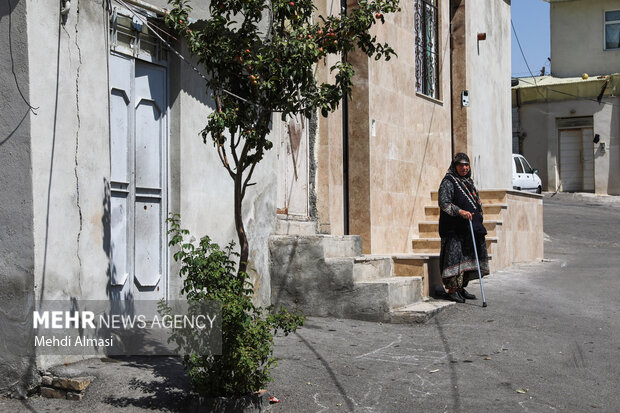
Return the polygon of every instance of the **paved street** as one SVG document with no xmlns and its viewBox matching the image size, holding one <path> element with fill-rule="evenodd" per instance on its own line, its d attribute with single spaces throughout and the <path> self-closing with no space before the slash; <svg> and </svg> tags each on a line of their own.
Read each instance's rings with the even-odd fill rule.
<svg viewBox="0 0 620 413">
<path fill-rule="evenodd" d="M 488 307 L 482 309 L 480 299 L 455 306 L 423 325 L 389 325 L 347 320 L 312 318 L 296 334 L 278 338 L 275 354 L 280 361 L 268 390 L 282 401 L 271 408 L 275 412 L 620 412 L 620 330 L 619 312 L 620 278 L 620 200 L 616 197 L 589 197 L 559 194 L 544 196 L 545 262 L 517 266 L 491 275 L 485 282 Z M 102 363 L 97 360 L 75 366 L 97 377 L 82 401 L 51 400 L 34 397 L 24 401 L 0 399 L 0 411 L 31 411 L 41 412 L 186 411 L 186 384 L 178 363 L 172 358 L 130 360 Z M 479 285 L 476 281 L 468 290 L 479 295 Z"/>
<path fill-rule="evenodd" d="M 546 262 L 524 265 L 493 274 L 485 283 L 488 308 L 482 309 L 479 300 L 456 306 L 424 325 L 385 325 L 329 319 L 311 319 L 297 334 L 278 340 L 276 354 L 280 359 L 270 391 L 283 400 L 274 411 L 319 412 L 334 411 L 387 412 L 620 412 L 620 323 L 619 319 L 620 271 L 620 204 L 593 197 L 575 197 L 569 194 L 559 194 L 551 198 L 547 195 L 544 202 L 545 250 Z M 479 283 L 468 289 L 479 294 Z"/>
</svg>

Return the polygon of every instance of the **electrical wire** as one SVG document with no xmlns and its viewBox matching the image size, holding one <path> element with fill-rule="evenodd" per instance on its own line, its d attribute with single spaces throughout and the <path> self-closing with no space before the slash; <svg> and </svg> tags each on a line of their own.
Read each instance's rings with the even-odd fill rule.
<svg viewBox="0 0 620 413">
<path fill-rule="evenodd" d="M 28 107 L 30 112 L 37 116 L 36 110 L 40 107 L 33 107 L 24 95 L 20 87 L 15 70 L 12 43 L 12 11 L 12 5 L 10 1 L 11 0 L 7 0 L 8 6 L 8 36 L 9 50 L 11 62 L 11 68 L 12 72 L 15 82 L 16 87 L 21 97 Z"/>
<path fill-rule="evenodd" d="M 511 26 L 520 51 L 527 68 L 530 74 L 534 81 L 535 86 L 538 87 L 536 80 L 531 70 L 528 62 L 523 51 L 520 41 L 518 36 L 513 22 L 511 18 Z M 537 89 L 537 90 L 542 97 L 545 98 L 541 91 Z"/>
<path fill-rule="evenodd" d="M 153 34 L 169 48 L 176 55 L 184 62 L 188 65 L 203 79 L 208 82 L 209 80 L 199 69 L 190 62 L 178 51 L 168 42 L 161 36 L 157 32 L 149 22 L 140 14 L 130 6 L 122 0 L 113 0 L 121 5 L 126 8 L 137 18 L 144 24 L 151 29 Z M 245 102 L 256 106 L 261 107 L 259 104 L 250 101 L 234 93 L 222 88 L 221 91 L 235 98 Z"/>
<path fill-rule="evenodd" d="M 533 74 L 531 70 L 522 48 L 521 44 L 514 25 L 511 19 L 512 29 L 520 51 L 527 68 L 532 78 L 533 83 L 523 80 L 523 78 L 519 78 L 519 81 L 530 85 L 534 85 L 537 89 L 537 92 L 547 101 L 547 97 L 539 90 L 544 87 L 544 88 L 553 92 L 564 95 L 576 98 L 582 100 L 587 100 L 595 102 L 600 104 L 604 104 L 614 106 L 619 106 L 611 102 L 605 102 L 592 98 L 583 97 L 570 93 L 557 90 L 549 86 L 542 85 L 538 85 L 536 78 Z"/>
</svg>

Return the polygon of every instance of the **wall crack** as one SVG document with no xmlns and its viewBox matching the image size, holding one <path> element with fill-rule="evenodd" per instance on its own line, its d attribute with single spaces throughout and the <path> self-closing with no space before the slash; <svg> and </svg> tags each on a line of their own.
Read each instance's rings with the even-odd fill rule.
<svg viewBox="0 0 620 413">
<path fill-rule="evenodd" d="M 77 258 L 79 263 L 78 278 L 78 284 L 80 296 L 82 296 L 82 287 L 81 283 L 82 269 L 82 259 L 80 253 L 81 238 L 83 227 L 83 217 L 80 200 L 80 185 L 78 169 L 79 167 L 79 142 L 81 127 L 80 108 L 79 91 L 80 73 L 82 62 L 82 56 L 79 44 L 78 28 L 79 22 L 80 4 L 78 0 L 76 6 L 76 22 L 74 27 L 75 33 L 74 43 L 78 52 L 78 63 L 76 71 L 76 79 L 75 83 L 76 91 L 76 118 L 77 124 L 75 140 L 74 167 L 74 173 L 76 181 L 76 204 L 79 216 L 79 228 L 77 236 Z"/>
</svg>

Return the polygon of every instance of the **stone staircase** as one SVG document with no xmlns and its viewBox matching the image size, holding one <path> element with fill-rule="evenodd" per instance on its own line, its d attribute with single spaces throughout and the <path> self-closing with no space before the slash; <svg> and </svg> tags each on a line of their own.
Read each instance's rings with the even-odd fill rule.
<svg viewBox="0 0 620 413">
<path fill-rule="evenodd" d="M 430 299 L 436 289 L 442 289 L 439 271 L 439 257 L 441 242 L 438 232 L 439 208 L 436 204 L 437 192 L 432 192 L 431 199 L 436 205 L 425 206 L 425 219 L 418 223 L 419 238 L 412 240 L 412 253 L 380 256 L 362 254 L 362 245 L 360 236 L 338 236 L 317 234 L 315 223 L 279 218 L 275 234 L 269 238 L 272 303 L 277 307 L 299 308 L 304 314 L 312 316 L 325 316 L 397 323 L 424 322 L 442 309 L 452 306 L 452 302 Z M 506 191 L 499 190 L 480 191 L 484 212 L 484 224 L 488 232 L 486 240 L 490 259 L 502 233 L 503 211 L 507 209 Z"/>
<path fill-rule="evenodd" d="M 488 233 L 486 237 L 487 250 L 492 263 L 494 248 L 502 234 L 503 214 L 507 207 L 505 190 L 482 190 L 480 195 L 483 206 L 484 220 L 484 225 Z M 412 246 L 414 253 L 422 254 L 426 254 L 430 257 L 438 257 L 441 246 L 441 240 L 439 237 L 438 230 L 440 210 L 437 204 L 438 192 L 435 191 L 431 193 L 431 199 L 435 204 L 425 206 L 425 220 L 418 223 L 419 233 L 419 239 L 412 239 Z"/>
<path fill-rule="evenodd" d="M 361 237 L 357 236 L 337 236 L 305 233 L 300 235 L 286 234 L 272 235 L 269 240 L 272 301 L 275 307 L 299 308 L 306 315 L 357 319 L 382 322 L 401 323 L 424 322 L 443 308 L 455 304 L 450 302 L 429 300 L 424 281 L 428 276 L 428 256 L 407 254 L 395 256 L 362 255 Z M 290 224 L 279 224 L 281 228 L 294 228 Z"/>
</svg>

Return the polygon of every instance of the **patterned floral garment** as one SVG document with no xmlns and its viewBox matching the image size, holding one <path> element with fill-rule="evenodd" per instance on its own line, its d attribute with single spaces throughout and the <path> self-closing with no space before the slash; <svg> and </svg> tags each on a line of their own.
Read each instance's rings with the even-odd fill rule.
<svg viewBox="0 0 620 413">
<path fill-rule="evenodd" d="M 443 283 L 447 289 L 453 288 L 457 289 L 466 287 L 469 281 L 478 278 L 476 258 L 472 241 L 471 232 L 462 230 L 442 236 L 441 241 L 440 267 Z M 457 217 L 461 208 L 454 204 L 456 183 L 453 179 L 445 178 L 440 185 L 438 197 L 438 204 L 442 211 L 451 217 Z M 476 244 L 480 265 L 481 274 L 484 276 L 489 274 L 488 257 L 485 236 L 481 234 L 476 234 Z M 480 206 L 480 212 L 475 213 L 483 214 Z M 479 203 L 478 199 L 474 201 Z"/>
</svg>

